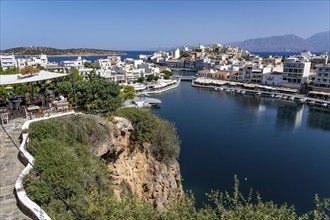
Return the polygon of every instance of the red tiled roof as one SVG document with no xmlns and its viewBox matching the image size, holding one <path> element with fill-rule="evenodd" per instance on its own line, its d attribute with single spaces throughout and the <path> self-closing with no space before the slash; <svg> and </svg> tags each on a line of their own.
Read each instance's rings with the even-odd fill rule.
<svg viewBox="0 0 330 220">
<path fill-rule="evenodd" d="M 202 70 L 198 71 L 198 73 L 209 73 L 211 71 L 209 70 Z"/>
<path fill-rule="evenodd" d="M 227 75 L 231 72 L 221 71 L 217 71 L 219 72 L 216 72 L 213 74 L 218 75 Z"/>
</svg>

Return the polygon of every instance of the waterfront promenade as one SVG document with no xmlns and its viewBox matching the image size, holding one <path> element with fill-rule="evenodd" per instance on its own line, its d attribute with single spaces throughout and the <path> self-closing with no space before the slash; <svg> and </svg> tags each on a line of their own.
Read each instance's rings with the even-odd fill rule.
<svg viewBox="0 0 330 220">
<path fill-rule="evenodd" d="M 285 99 L 289 99 L 289 100 L 312 104 L 319 105 L 326 105 L 323 107 L 330 107 L 330 101 L 319 99 L 308 97 L 304 95 L 298 94 L 289 93 L 277 91 L 267 91 L 250 89 L 238 87 L 237 86 L 231 87 L 224 85 L 215 85 L 211 83 L 204 84 L 202 83 L 197 83 L 197 82 L 193 80 L 192 82 L 192 86 L 195 87 L 207 88 L 222 91 L 229 91 L 243 94 L 242 92 L 244 91 L 244 94 L 249 94 L 255 95 L 266 96 L 276 98 L 281 98 L 285 97 Z M 289 91 L 293 92 L 295 90 L 286 89 Z M 248 84 L 244 84 L 242 85 L 246 85 Z"/>
</svg>

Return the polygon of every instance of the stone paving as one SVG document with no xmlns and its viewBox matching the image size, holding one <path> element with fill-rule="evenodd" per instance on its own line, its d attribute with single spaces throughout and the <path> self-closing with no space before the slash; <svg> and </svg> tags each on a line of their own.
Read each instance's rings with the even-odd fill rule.
<svg viewBox="0 0 330 220">
<path fill-rule="evenodd" d="M 24 165 L 19 161 L 18 156 L 18 150 L 11 141 L 5 133 L 2 127 L 0 127 L 0 220 L 25 219 L 30 219 L 17 207 L 16 198 L 14 192 L 14 186 L 17 179 L 19 175 L 24 168 Z M 15 118 L 17 119 L 9 120 L 9 124 L 5 123 L 4 127 L 17 145 L 19 148 L 20 142 L 21 127 L 26 120 L 25 118 Z"/>
</svg>

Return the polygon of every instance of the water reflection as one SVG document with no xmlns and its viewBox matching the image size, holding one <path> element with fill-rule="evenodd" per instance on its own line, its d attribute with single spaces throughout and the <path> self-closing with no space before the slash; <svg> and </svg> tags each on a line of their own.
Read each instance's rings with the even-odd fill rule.
<svg viewBox="0 0 330 220">
<path fill-rule="evenodd" d="M 262 113 L 266 111 L 266 109 L 272 109 L 277 110 L 276 119 L 277 117 L 276 123 L 276 127 L 281 130 L 293 130 L 299 128 L 302 124 L 303 117 L 304 111 L 304 105 L 299 104 L 292 101 L 284 100 L 279 100 L 267 97 L 262 97 L 250 95 L 239 95 L 235 95 L 235 99 L 240 105 L 244 106 L 249 109 L 254 111 L 257 113 Z M 321 121 L 322 116 L 317 114 Z"/>
<path fill-rule="evenodd" d="M 301 126 L 302 122 L 303 115 L 304 105 L 300 105 L 296 103 L 292 102 L 285 102 L 283 101 L 278 103 L 277 116 L 277 127 L 281 129 L 285 129 L 292 130 L 297 128 Z"/>
<path fill-rule="evenodd" d="M 307 126 L 311 128 L 320 128 L 327 131 L 330 131 L 330 111 L 326 109 L 318 107 L 309 107 L 309 110 L 307 120 Z"/>
</svg>

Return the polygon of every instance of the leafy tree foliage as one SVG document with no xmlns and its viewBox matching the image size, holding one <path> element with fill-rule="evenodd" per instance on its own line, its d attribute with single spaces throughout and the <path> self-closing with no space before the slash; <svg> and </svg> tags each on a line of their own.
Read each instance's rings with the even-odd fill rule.
<svg viewBox="0 0 330 220">
<path fill-rule="evenodd" d="M 144 77 L 139 77 L 137 81 L 140 83 L 143 83 L 145 79 Z"/>
<path fill-rule="evenodd" d="M 120 96 L 120 89 L 119 85 L 118 85 L 113 82 L 109 82 L 99 78 L 100 77 L 93 77 L 89 80 L 80 80 L 76 81 L 75 86 L 76 90 L 77 104 L 84 109 L 89 111 L 94 110 L 102 112 L 112 112 L 121 106 L 122 100 Z M 72 101 L 73 95 L 72 82 L 68 80 L 64 81 L 58 83 L 56 87 L 56 92 L 64 94 Z"/>
<path fill-rule="evenodd" d="M 90 62 L 84 62 L 84 67 L 87 68 L 94 68 L 94 65 Z"/>
<path fill-rule="evenodd" d="M 123 101 L 124 100 L 129 99 L 134 99 L 132 98 L 136 97 L 136 93 L 133 86 L 129 86 L 123 85 L 125 86 L 121 86 L 121 90 L 120 95 Z"/>
<path fill-rule="evenodd" d="M 168 70 L 164 70 L 160 72 L 164 74 L 165 74 L 164 77 L 164 79 L 168 79 L 174 74 L 170 71 Z"/>
</svg>

